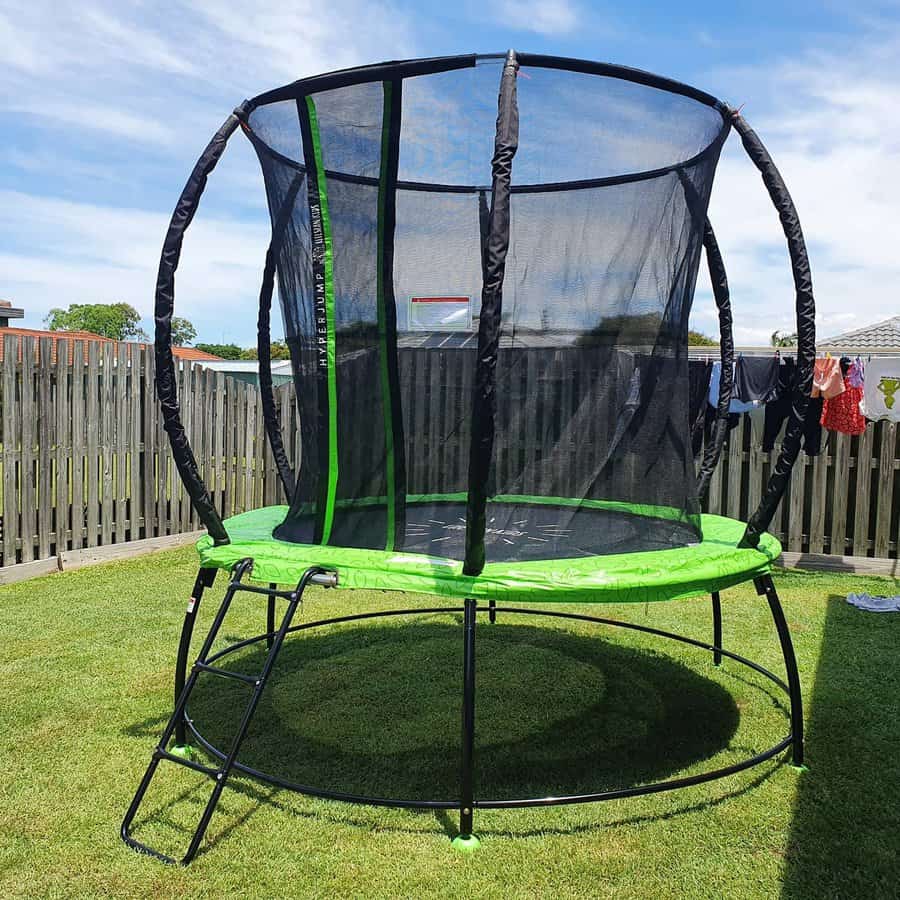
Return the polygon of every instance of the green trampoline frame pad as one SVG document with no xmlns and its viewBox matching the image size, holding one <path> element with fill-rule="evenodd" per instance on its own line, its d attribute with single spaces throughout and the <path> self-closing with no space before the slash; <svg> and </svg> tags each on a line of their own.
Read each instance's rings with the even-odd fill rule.
<svg viewBox="0 0 900 900">
<path fill-rule="evenodd" d="M 468 597 L 521 602 L 648 602 L 693 597 L 718 591 L 769 573 L 782 548 L 777 538 L 764 533 L 757 548 L 738 548 L 746 526 L 740 521 L 713 515 L 702 515 L 703 542 L 682 548 L 625 554 L 516 562 L 487 563 L 479 576 L 464 576 L 462 562 L 432 555 L 290 543 L 273 538 L 272 531 L 285 520 L 287 506 L 272 506 L 226 518 L 224 524 L 232 542 L 217 547 L 207 534 L 196 543 L 202 567 L 228 569 L 241 559 L 253 558 L 253 581 L 295 585 L 308 567 L 318 566 L 337 571 L 339 588 L 413 592 L 464 599 Z"/>
</svg>

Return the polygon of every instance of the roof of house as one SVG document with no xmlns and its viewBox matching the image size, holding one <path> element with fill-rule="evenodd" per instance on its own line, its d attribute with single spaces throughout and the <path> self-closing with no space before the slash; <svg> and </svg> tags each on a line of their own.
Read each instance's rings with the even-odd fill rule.
<svg viewBox="0 0 900 900">
<path fill-rule="evenodd" d="M 57 360 L 58 346 L 62 341 L 66 346 L 68 363 L 72 363 L 75 343 L 86 343 L 111 344 L 115 353 L 118 346 L 131 344 L 142 349 L 153 345 L 137 342 L 118 342 L 106 337 L 85 331 L 55 331 L 10 327 L 0 328 L 0 363 L 4 356 L 4 335 L 14 335 L 17 339 L 17 361 L 21 361 L 23 338 L 33 338 L 37 346 L 39 339 L 46 338 L 51 339 L 50 354 L 50 364 L 55 365 Z M 173 356 L 178 359 L 194 361 L 205 360 L 218 360 L 218 357 L 190 347 L 172 347 Z M 35 354 L 39 353 L 36 345 Z"/>
<path fill-rule="evenodd" d="M 257 373 L 259 370 L 259 364 L 258 360 L 231 360 L 214 358 L 208 361 L 204 361 L 204 367 L 216 371 L 236 373 L 241 372 Z M 291 364 L 290 360 L 271 360 L 271 368 L 274 373 L 284 369 L 290 370 Z"/>
<path fill-rule="evenodd" d="M 852 349 L 900 348 L 900 316 L 894 316 L 883 321 L 851 331 L 820 341 L 821 346 L 832 348 L 846 347 Z"/>
</svg>

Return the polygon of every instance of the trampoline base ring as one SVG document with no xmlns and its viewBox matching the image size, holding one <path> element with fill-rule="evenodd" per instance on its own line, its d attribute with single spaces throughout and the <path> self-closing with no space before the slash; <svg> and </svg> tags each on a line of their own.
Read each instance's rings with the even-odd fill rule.
<svg viewBox="0 0 900 900">
<path fill-rule="evenodd" d="M 686 788 L 733 775 L 762 763 L 790 748 L 794 767 L 803 767 L 803 725 L 799 678 L 788 626 L 770 575 L 754 578 L 757 594 L 766 596 L 776 628 L 787 672 L 787 682 L 760 664 L 720 646 L 721 610 L 717 594 L 713 598 L 713 644 L 647 626 L 572 612 L 490 604 L 479 609 L 476 599 L 464 600 L 462 721 L 459 794 L 449 799 L 377 797 L 301 784 L 254 768 L 238 761 L 240 749 L 287 635 L 337 624 L 400 616 L 459 613 L 458 605 L 369 612 L 292 624 L 307 585 L 332 573 L 318 566 L 307 569 L 293 591 L 279 590 L 275 584 L 266 589 L 241 583 L 252 567 L 253 559 L 245 558 L 235 565 L 226 592 L 199 655 L 187 678 L 187 659 L 197 610 L 204 589 L 212 584 L 216 570 L 201 567 L 185 617 L 176 667 L 176 704 L 121 826 L 121 837 L 131 848 L 172 864 L 177 860 L 139 841 L 130 833 L 133 821 L 160 763 L 167 760 L 208 776 L 214 786 L 182 863 L 186 865 L 195 857 L 229 776 L 235 772 L 308 796 L 364 805 L 414 809 L 459 810 L 459 830 L 452 843 L 456 850 L 473 851 L 480 843 L 474 832 L 474 811 L 481 809 L 511 809 L 595 802 L 632 797 Z M 480 799 L 475 797 L 475 645 L 477 613 L 482 612 L 493 623 L 498 615 L 532 615 L 618 627 L 672 640 L 712 653 L 716 665 L 724 656 L 760 674 L 788 695 L 791 727 L 787 735 L 771 747 L 731 765 L 688 776 L 612 790 L 559 796 L 492 799 Z M 251 687 L 250 698 L 228 753 L 208 741 L 188 714 L 187 703 L 200 675 L 205 672 L 243 682 Z M 212 648 L 235 594 L 239 591 L 267 595 L 267 630 L 212 653 Z M 264 642 L 267 654 L 260 674 L 251 676 L 216 665 L 235 651 Z M 187 753 L 188 731 L 219 765 L 205 765 Z M 275 628 L 273 604 L 276 597 L 288 601 L 281 623 Z"/>
<path fill-rule="evenodd" d="M 772 746 L 744 760 L 703 773 L 631 787 L 584 794 L 510 799 L 471 799 L 467 815 L 478 809 L 509 809 L 585 803 L 626 798 L 690 787 L 736 774 L 765 762 L 791 747 L 796 742 L 793 728 L 788 734 Z M 493 605 L 476 609 L 494 622 L 497 615 L 532 615 L 589 622 L 641 632 L 687 644 L 712 653 L 717 658 L 726 657 L 760 674 L 782 690 L 790 702 L 791 692 L 788 683 L 760 664 L 720 646 L 647 626 L 563 611 Z M 257 780 L 307 796 L 361 805 L 416 809 L 461 809 L 460 799 L 427 799 L 376 797 L 332 790 L 296 782 L 257 769 L 235 760 L 232 769 Z M 322 619 L 292 626 L 287 633 L 310 630 L 335 624 L 398 616 L 415 616 L 460 613 L 459 606 L 397 609 Z M 200 746 L 219 761 L 224 761 L 228 755 L 204 736 L 186 711 L 186 726 Z M 240 649 L 272 639 L 272 632 L 264 632 L 235 643 L 211 656 L 208 662 L 213 663 Z M 454 841 L 471 838 L 477 847 L 478 839 L 464 832 L 455 837 Z"/>
</svg>

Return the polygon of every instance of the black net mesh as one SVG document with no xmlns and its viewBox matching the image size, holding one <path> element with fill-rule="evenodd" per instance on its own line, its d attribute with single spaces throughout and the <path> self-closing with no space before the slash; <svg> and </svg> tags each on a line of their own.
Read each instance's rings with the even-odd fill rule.
<svg viewBox="0 0 900 900">
<path fill-rule="evenodd" d="M 573 557 L 683 546 L 701 539 L 690 430 L 687 327 L 713 175 L 726 126 L 718 109 L 690 96 L 608 75 L 526 66 L 518 72 L 519 141 L 512 168 L 509 241 L 494 382 L 495 418 L 484 540 L 487 561 Z M 424 553 L 459 560 L 465 555 L 473 411 L 482 289 L 492 201 L 491 174 L 502 60 L 487 60 L 470 68 L 346 86 L 258 106 L 248 120 L 262 165 L 274 223 L 294 179 L 303 179 L 279 257 L 278 286 L 297 387 L 303 443 L 295 496 L 279 539 Z"/>
</svg>

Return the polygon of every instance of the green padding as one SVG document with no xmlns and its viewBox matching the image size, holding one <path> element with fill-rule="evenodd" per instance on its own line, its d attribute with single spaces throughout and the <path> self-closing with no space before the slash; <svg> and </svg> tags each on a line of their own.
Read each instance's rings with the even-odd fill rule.
<svg viewBox="0 0 900 900">
<path fill-rule="evenodd" d="M 462 562 L 422 554 L 295 544 L 274 539 L 271 532 L 285 519 L 287 506 L 275 506 L 240 514 L 224 522 L 232 543 L 216 547 L 207 535 L 197 543 L 202 566 L 227 569 L 244 557 L 254 558 L 252 579 L 262 582 L 295 584 L 308 566 L 322 566 L 338 571 L 340 588 L 408 591 L 458 598 L 472 597 L 521 602 L 650 602 L 709 594 L 769 572 L 782 547 L 775 537 L 764 533 L 757 549 L 737 547 L 746 526 L 738 521 L 714 515 L 702 515 L 703 542 L 696 545 L 678 549 L 617 555 L 508 563 L 488 563 L 477 577 L 462 575 Z"/>
</svg>

